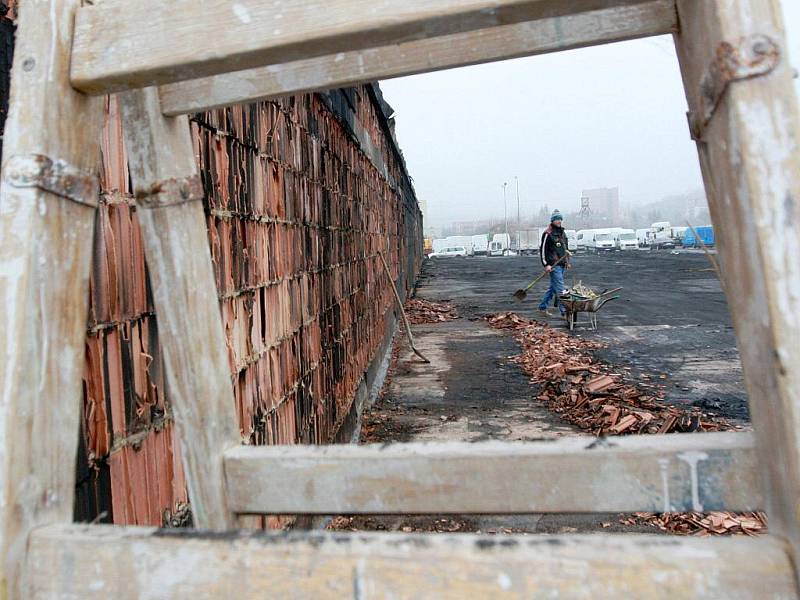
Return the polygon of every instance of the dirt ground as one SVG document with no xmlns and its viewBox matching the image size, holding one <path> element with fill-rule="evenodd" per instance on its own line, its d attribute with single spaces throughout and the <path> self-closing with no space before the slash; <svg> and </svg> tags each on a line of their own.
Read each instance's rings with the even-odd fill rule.
<svg viewBox="0 0 800 600">
<path fill-rule="evenodd" d="M 404 338 L 398 336 L 392 368 L 383 395 L 365 417 L 362 442 L 516 440 L 550 439 L 567 435 L 586 435 L 537 402 L 537 388 L 511 358 L 520 352 L 512 336 L 489 327 L 483 317 L 508 310 L 538 320 L 537 305 L 547 286 L 543 280 L 521 304 L 511 295 L 541 271 L 537 257 L 484 258 L 427 260 L 417 288 L 417 298 L 454 305 L 460 316 L 458 320 L 413 326 L 416 345 L 432 362 L 429 366 L 415 359 Z M 577 256 L 566 283 L 580 281 L 598 290 L 622 286 L 621 299 L 607 304 L 599 315 L 599 330 L 593 331 L 581 322 L 573 335 L 601 341 L 606 347 L 595 352 L 596 357 L 612 366 L 631 367 L 633 378 L 647 377 L 664 385 L 668 404 L 696 406 L 747 427 L 747 407 L 738 355 L 725 298 L 704 254 L 636 251 L 597 256 Z M 348 530 L 457 531 L 500 533 L 557 533 L 598 531 L 657 532 L 649 526 L 622 524 L 625 515 L 543 515 L 497 516 L 461 515 L 337 517 L 330 527 Z M 550 325 L 565 328 L 565 322 L 551 317 Z"/>
</svg>

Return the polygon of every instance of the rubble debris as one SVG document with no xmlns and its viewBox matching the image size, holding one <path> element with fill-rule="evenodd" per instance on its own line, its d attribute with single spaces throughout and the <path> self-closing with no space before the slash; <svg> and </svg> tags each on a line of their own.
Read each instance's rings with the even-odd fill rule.
<svg viewBox="0 0 800 600">
<path fill-rule="evenodd" d="M 623 525 L 646 525 L 674 535 L 690 535 L 700 537 L 705 537 L 713 535 L 747 535 L 754 536 L 766 533 L 767 529 L 767 515 L 763 512 L 734 513 L 721 511 L 706 513 L 691 512 L 687 513 L 664 513 L 660 514 L 641 512 L 635 513 L 620 520 Z"/>
<path fill-rule="evenodd" d="M 723 419 L 703 412 L 697 407 L 682 409 L 663 402 L 664 393 L 651 384 L 629 382 L 624 375 L 610 372 L 609 366 L 594 362 L 589 352 L 603 346 L 599 343 L 577 338 L 541 323 L 523 318 L 513 313 L 502 313 L 486 317 L 491 327 L 512 332 L 522 348 L 522 354 L 511 359 L 543 387 L 537 397 L 568 421 L 596 435 L 663 434 L 673 432 L 718 431 L 737 429 Z M 767 516 L 761 512 L 735 513 L 728 512 L 653 513 L 638 512 L 619 519 L 623 525 L 647 525 L 673 535 L 709 536 L 714 535 L 758 535 L 767 532 Z M 660 373 L 658 380 L 662 382 L 668 377 Z M 652 380 L 645 374 L 642 379 Z"/>
<path fill-rule="evenodd" d="M 563 292 L 562 296 L 569 296 L 575 299 L 593 299 L 599 296 L 594 290 L 589 287 L 582 284 L 582 281 L 578 281 L 577 283 Z"/>
<path fill-rule="evenodd" d="M 427 324 L 451 321 L 459 318 L 456 308 L 448 303 L 443 303 L 433 302 L 421 299 L 411 298 L 405 302 L 404 307 L 410 323 L 413 324 Z"/>
<path fill-rule="evenodd" d="M 735 428 L 725 420 L 695 408 L 679 408 L 663 402 L 664 392 L 652 386 L 637 385 L 626 380 L 626 375 L 611 372 L 608 366 L 594 362 L 589 352 L 603 346 L 599 343 L 574 337 L 566 333 L 509 312 L 487 317 L 489 324 L 494 328 L 513 332 L 522 349 L 522 354 L 512 359 L 542 387 L 538 398 L 571 423 L 596 435 L 659 434 L 678 432 L 731 430 Z"/>
</svg>

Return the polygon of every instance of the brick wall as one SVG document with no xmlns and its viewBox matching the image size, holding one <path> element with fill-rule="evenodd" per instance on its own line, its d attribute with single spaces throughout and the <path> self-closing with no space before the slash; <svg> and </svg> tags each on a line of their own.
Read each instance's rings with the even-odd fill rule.
<svg viewBox="0 0 800 600">
<path fill-rule="evenodd" d="M 387 107 L 377 86 L 364 86 L 320 94 L 308 94 L 194 115 L 191 130 L 204 187 L 208 232 L 228 348 L 230 371 L 243 442 L 253 444 L 331 443 L 345 423 L 353 421 L 355 393 L 387 335 L 387 317 L 393 312 L 393 297 L 377 254 L 382 249 L 402 292 L 411 288 L 420 263 L 422 223 L 411 183 L 392 136 Z M 76 519 L 132 524 L 180 524 L 186 520 L 186 487 L 159 346 L 158 318 L 153 307 L 135 204 L 132 198 L 117 102 L 113 96 L 106 101 L 106 122 L 102 138 L 101 201 L 97 214 L 87 331 L 82 428 L 77 464 Z"/>
</svg>

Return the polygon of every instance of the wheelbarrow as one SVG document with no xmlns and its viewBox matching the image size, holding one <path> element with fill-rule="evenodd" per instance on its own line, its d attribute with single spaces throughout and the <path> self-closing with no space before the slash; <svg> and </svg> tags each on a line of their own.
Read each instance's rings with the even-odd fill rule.
<svg viewBox="0 0 800 600">
<path fill-rule="evenodd" d="M 597 330 L 597 313 L 607 302 L 619 298 L 619 295 L 613 295 L 623 289 L 621 287 L 605 291 L 599 295 L 593 298 L 588 298 L 572 294 L 561 296 L 558 301 L 566 308 L 566 319 L 569 329 L 572 331 L 577 323 L 577 315 L 582 312 L 587 313 L 590 325 L 593 330 Z"/>
</svg>

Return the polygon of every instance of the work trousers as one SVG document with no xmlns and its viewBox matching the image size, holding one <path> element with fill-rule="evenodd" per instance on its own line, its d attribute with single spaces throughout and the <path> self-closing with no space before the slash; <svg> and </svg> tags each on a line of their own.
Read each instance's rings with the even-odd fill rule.
<svg viewBox="0 0 800 600">
<path fill-rule="evenodd" d="M 563 315 L 566 311 L 565 308 L 557 301 L 564 289 L 564 267 L 558 265 L 554 267 L 550 273 L 550 285 L 539 306 L 539 310 L 546 310 L 550 302 L 555 298 L 560 311 Z"/>
</svg>

